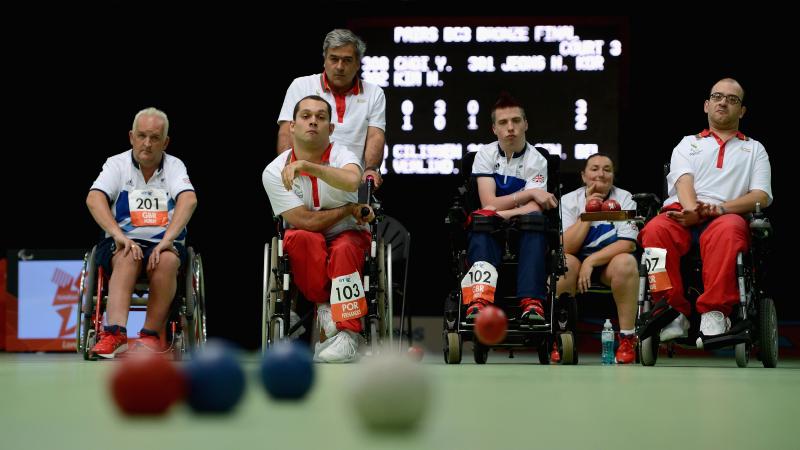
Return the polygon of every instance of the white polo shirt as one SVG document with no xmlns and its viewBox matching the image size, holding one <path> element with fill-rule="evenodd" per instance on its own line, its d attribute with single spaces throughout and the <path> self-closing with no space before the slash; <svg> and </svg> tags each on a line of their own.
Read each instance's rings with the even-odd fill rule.
<svg viewBox="0 0 800 450">
<path fill-rule="evenodd" d="M 164 153 L 159 167 L 146 183 L 138 163 L 134 160 L 132 149 L 107 159 L 100 174 L 91 186 L 91 190 L 97 190 L 105 193 L 111 205 L 112 212 L 119 226 L 128 238 L 157 242 L 161 240 L 173 215 L 176 200 L 182 192 L 194 190 L 187 173 L 186 167 L 180 159 Z M 187 228 L 183 228 L 174 242 L 184 244 Z"/>
<path fill-rule="evenodd" d="M 514 153 L 510 163 L 496 141 L 489 144 L 482 145 L 475 157 L 472 169 L 472 177 L 492 177 L 495 181 L 496 187 L 495 196 L 501 196 L 508 195 L 521 190 L 535 188 L 547 190 L 547 160 L 532 146 L 526 142 L 526 147 L 522 152 Z"/>
<path fill-rule="evenodd" d="M 771 188 L 771 170 L 767 152 L 761 143 L 745 136 L 739 132 L 727 142 L 723 143 L 708 129 L 696 135 L 685 136 L 672 152 L 670 171 L 667 177 L 668 197 L 664 202 L 665 206 L 679 201 L 675 184 L 679 177 L 684 174 L 692 174 L 694 178 L 694 186 L 698 200 L 713 204 L 717 204 L 740 197 L 755 189 L 767 192 L 770 204 L 773 199 Z"/>
<path fill-rule="evenodd" d="M 371 83 L 359 80 L 345 96 L 336 96 L 328 86 L 323 73 L 296 78 L 287 90 L 283 104 L 279 115 L 278 122 L 293 120 L 293 114 L 296 104 L 303 98 L 310 95 L 317 95 L 325 99 L 332 106 L 332 122 L 335 126 L 334 131 L 331 136 L 331 141 L 346 147 L 357 156 L 359 160 L 363 160 L 364 151 L 368 127 L 375 127 L 385 131 L 386 124 L 385 113 L 386 102 L 382 88 Z"/>
<path fill-rule="evenodd" d="M 286 211 L 303 205 L 309 210 L 319 211 L 336 208 L 349 203 L 358 203 L 358 192 L 348 192 L 335 188 L 318 178 L 306 175 L 296 177 L 293 182 L 293 187 L 292 191 L 287 191 L 283 184 L 281 174 L 287 163 L 293 160 L 293 149 L 288 149 L 276 157 L 265 169 L 262 174 L 262 181 L 272 206 L 273 214 L 279 215 Z M 354 164 L 361 167 L 361 160 L 343 146 L 336 144 L 331 144 L 323 155 L 322 163 L 337 168 L 341 168 L 348 164 Z M 368 230 L 365 225 L 358 225 L 354 217 L 349 215 L 323 232 L 328 241 L 342 232 L 349 230 Z"/>
<path fill-rule="evenodd" d="M 618 240 L 628 240 L 636 242 L 639 230 L 633 221 L 593 221 L 581 247 L 578 255 L 584 258 Z M 586 196 L 586 186 L 562 195 L 560 202 L 563 229 L 566 230 L 580 219 L 580 214 L 585 212 Z M 607 199 L 617 200 L 623 210 L 635 210 L 637 206 L 630 192 L 612 185 Z"/>
</svg>

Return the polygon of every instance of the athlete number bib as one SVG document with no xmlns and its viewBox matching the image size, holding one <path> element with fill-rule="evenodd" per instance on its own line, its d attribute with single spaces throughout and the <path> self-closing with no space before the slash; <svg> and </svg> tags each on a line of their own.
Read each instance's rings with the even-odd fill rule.
<svg viewBox="0 0 800 450">
<path fill-rule="evenodd" d="M 168 212 L 168 200 L 166 192 L 160 189 L 147 189 L 143 190 L 133 190 L 128 193 L 128 198 L 132 224 L 137 227 L 150 226 L 162 227 L 167 226 L 169 221 Z"/>
<path fill-rule="evenodd" d="M 469 304 L 476 300 L 480 299 L 493 304 L 498 275 L 495 267 L 484 261 L 479 261 L 474 263 L 462 280 L 461 284 L 462 292 L 462 300 L 464 304 Z"/>
<path fill-rule="evenodd" d="M 671 282 L 665 267 L 667 253 L 666 249 L 651 247 L 645 249 L 642 255 L 642 262 L 646 265 L 648 277 L 649 288 L 650 292 L 658 292 L 668 290 L 672 288 Z"/>
<path fill-rule="evenodd" d="M 330 300 L 332 316 L 335 322 L 340 322 L 353 319 L 357 319 L 367 314 L 367 305 L 360 275 L 357 271 L 350 274 L 337 277 L 332 280 Z"/>
</svg>

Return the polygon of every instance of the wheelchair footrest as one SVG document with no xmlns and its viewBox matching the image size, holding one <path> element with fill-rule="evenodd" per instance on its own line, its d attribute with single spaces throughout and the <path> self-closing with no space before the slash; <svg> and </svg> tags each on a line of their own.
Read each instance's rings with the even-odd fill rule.
<svg viewBox="0 0 800 450">
<path fill-rule="evenodd" d="M 708 338 L 703 338 L 703 348 L 706 350 L 714 350 L 722 348 L 734 346 L 741 343 L 751 343 L 750 332 L 746 331 L 740 334 L 728 334 L 720 335 Z"/>
<path fill-rule="evenodd" d="M 741 343 L 745 343 L 750 344 L 752 341 L 750 330 L 750 320 L 744 320 L 734 325 L 727 333 L 710 337 L 701 337 L 703 344 L 703 349 L 708 350 L 714 350 L 722 348 L 734 346 Z"/>
<path fill-rule="evenodd" d="M 660 331 L 679 316 L 679 312 L 667 304 L 666 300 L 660 300 L 650 312 L 642 314 L 641 319 L 643 322 L 637 329 L 637 337 L 641 341 L 661 332 Z"/>
</svg>

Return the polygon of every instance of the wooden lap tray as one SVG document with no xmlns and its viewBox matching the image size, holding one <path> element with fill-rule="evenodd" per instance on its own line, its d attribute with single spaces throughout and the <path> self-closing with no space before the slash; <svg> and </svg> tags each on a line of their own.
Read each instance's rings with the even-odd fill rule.
<svg viewBox="0 0 800 450">
<path fill-rule="evenodd" d="M 633 219 L 636 214 L 636 210 L 622 210 L 620 211 L 606 211 L 582 213 L 580 216 L 580 220 L 585 222 L 598 221 L 625 221 Z"/>
</svg>

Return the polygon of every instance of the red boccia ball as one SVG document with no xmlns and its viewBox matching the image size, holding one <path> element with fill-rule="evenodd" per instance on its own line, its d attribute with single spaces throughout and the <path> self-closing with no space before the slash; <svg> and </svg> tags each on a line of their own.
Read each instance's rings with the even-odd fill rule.
<svg viewBox="0 0 800 450">
<path fill-rule="evenodd" d="M 600 212 L 603 206 L 603 201 L 597 198 L 591 198 L 586 204 L 585 211 L 588 212 Z"/>
<path fill-rule="evenodd" d="M 610 199 L 603 202 L 602 207 L 602 211 L 621 211 L 621 206 L 616 200 Z"/>
<path fill-rule="evenodd" d="M 507 330 L 507 319 L 505 313 L 499 308 L 491 306 L 487 306 L 479 313 L 475 321 L 475 333 L 480 342 L 487 345 L 494 345 L 500 343 L 505 338 Z"/>
<path fill-rule="evenodd" d="M 421 347 L 417 346 L 410 346 L 407 352 L 409 357 L 409 358 L 415 361 L 422 361 L 425 352 L 424 351 Z"/>
<path fill-rule="evenodd" d="M 159 415 L 165 413 L 169 407 L 183 398 L 186 390 L 186 383 L 182 373 L 169 361 L 158 355 L 132 355 L 125 359 L 116 367 L 111 376 L 110 385 L 112 397 L 122 413 L 129 415 Z"/>
</svg>

